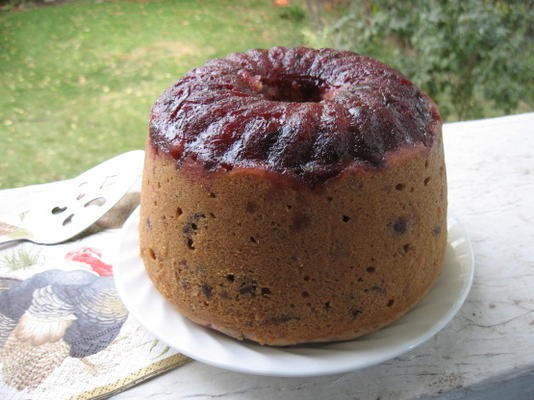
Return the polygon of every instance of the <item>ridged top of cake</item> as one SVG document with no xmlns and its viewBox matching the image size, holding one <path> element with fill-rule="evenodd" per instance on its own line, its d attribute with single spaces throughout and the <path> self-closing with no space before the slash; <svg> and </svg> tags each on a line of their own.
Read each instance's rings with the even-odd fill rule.
<svg viewBox="0 0 534 400">
<path fill-rule="evenodd" d="M 229 170 L 240 167 L 259 168 L 293 176 L 312 186 L 338 174 L 348 166 L 356 163 L 370 169 L 384 167 L 385 154 L 403 147 L 421 144 L 430 148 L 441 120 L 434 103 L 401 73 L 373 59 L 350 52 L 329 49 L 289 48 L 276 47 L 268 50 L 258 49 L 232 54 L 222 59 L 215 59 L 198 68 L 194 69 L 164 92 L 153 107 L 150 122 L 150 135 L 153 147 L 175 158 L 179 167 L 190 162 L 201 165 L 207 170 Z"/>
</svg>

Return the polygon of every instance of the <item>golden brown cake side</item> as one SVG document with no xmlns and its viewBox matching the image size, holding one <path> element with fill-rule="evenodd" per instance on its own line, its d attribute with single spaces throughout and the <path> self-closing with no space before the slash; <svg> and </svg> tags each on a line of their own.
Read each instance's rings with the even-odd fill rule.
<svg viewBox="0 0 534 400">
<path fill-rule="evenodd" d="M 386 156 L 387 167 L 367 172 L 364 168 L 349 168 L 317 189 L 296 186 L 272 173 L 253 168 L 237 168 L 230 171 L 201 172 L 177 167 L 175 159 L 164 153 L 157 153 L 148 139 L 141 202 L 140 242 L 142 258 L 155 287 L 184 315 L 198 323 L 218 330 L 237 338 L 247 338 L 263 344 L 284 345 L 307 342 L 351 339 L 375 330 L 393 321 L 412 307 L 427 293 L 440 273 L 446 244 L 447 192 L 441 132 L 437 132 L 431 149 L 420 145 L 402 148 Z"/>
</svg>

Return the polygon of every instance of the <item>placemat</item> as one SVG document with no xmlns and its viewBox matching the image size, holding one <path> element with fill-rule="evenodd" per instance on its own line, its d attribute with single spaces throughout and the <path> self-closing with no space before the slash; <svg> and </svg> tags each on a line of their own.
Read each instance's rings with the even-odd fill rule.
<svg viewBox="0 0 534 400">
<path fill-rule="evenodd" d="M 0 249 L 0 399 L 102 399 L 123 391 L 132 386 L 191 361 L 162 343 L 148 332 L 129 314 L 117 294 L 113 279 L 113 265 L 122 223 L 138 203 L 138 193 L 134 190 L 92 227 L 79 238 L 60 245 L 44 246 L 27 242 Z M 23 219 L 25 199 L 37 196 L 45 190 L 52 190 L 53 184 L 0 191 L 0 230 L 11 229 L 14 214 Z"/>
</svg>

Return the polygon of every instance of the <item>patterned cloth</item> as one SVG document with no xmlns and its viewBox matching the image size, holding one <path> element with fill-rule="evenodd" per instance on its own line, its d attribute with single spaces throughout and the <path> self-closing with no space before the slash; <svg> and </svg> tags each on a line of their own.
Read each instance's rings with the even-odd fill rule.
<svg viewBox="0 0 534 400">
<path fill-rule="evenodd" d="M 114 286 L 112 266 L 120 236 L 120 226 L 138 203 L 138 190 L 134 190 L 81 237 L 61 245 L 43 246 L 26 242 L 0 249 L 0 399 L 95 399 L 108 397 L 150 378 L 186 363 L 189 359 L 173 350 L 146 331 L 128 312 L 120 300 Z M 32 200 L 62 183 L 53 183 L 0 191 L 0 229 L 17 224 L 17 219 L 22 218 Z"/>
</svg>

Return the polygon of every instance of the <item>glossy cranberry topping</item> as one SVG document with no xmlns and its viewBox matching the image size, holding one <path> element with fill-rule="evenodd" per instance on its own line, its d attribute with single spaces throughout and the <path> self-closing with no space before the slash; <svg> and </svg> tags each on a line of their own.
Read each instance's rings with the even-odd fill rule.
<svg viewBox="0 0 534 400">
<path fill-rule="evenodd" d="M 232 169 L 238 167 L 256 167 L 293 176 L 313 186 L 335 176 L 348 166 L 357 163 L 367 168 L 379 168 L 383 166 L 386 152 L 414 144 L 431 145 L 436 131 L 435 125 L 440 123 L 440 117 L 433 103 L 402 74 L 373 59 L 350 52 L 329 49 L 287 48 L 276 47 L 268 50 L 253 50 L 243 53 L 232 54 L 223 59 L 215 59 L 190 72 L 162 95 L 153 107 L 150 124 L 150 135 L 155 149 L 168 153 L 177 160 L 178 167 L 190 162 L 203 165 L 206 170 Z"/>
</svg>

